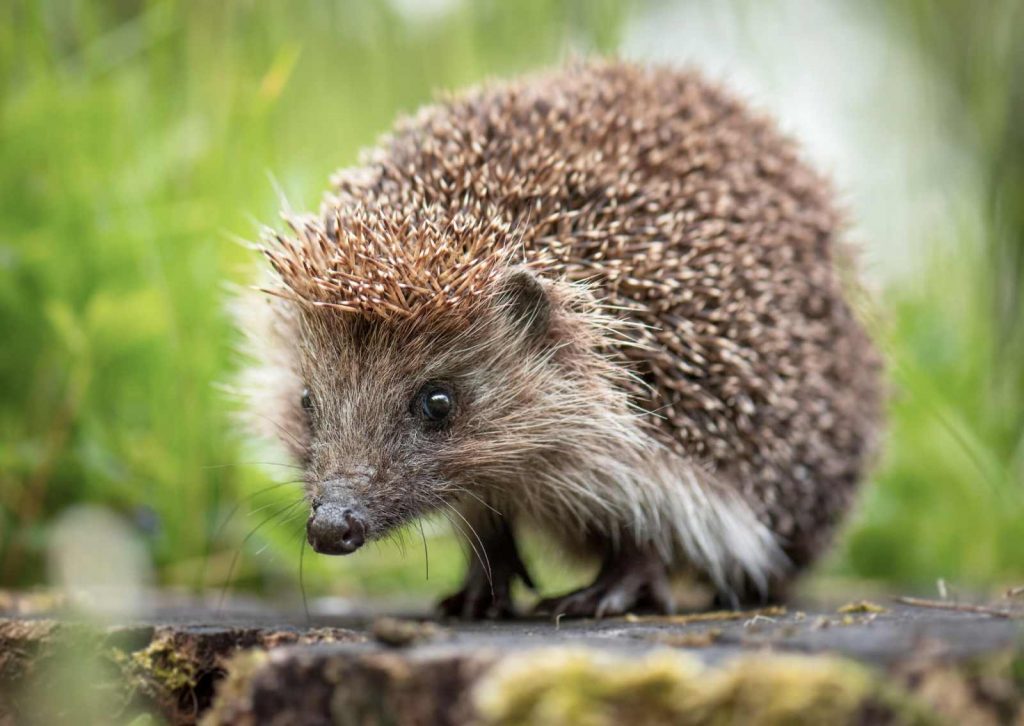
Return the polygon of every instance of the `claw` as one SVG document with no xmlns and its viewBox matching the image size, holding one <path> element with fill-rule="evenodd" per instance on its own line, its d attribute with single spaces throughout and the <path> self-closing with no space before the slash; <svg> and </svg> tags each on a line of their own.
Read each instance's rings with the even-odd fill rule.
<svg viewBox="0 0 1024 726">
<path fill-rule="evenodd" d="M 475 583 L 468 583 L 463 589 L 439 602 L 439 610 L 443 616 L 469 620 L 491 619 L 489 620 L 514 618 L 516 614 L 508 588 L 496 586 L 493 592 L 485 581 L 482 587 Z"/>
<path fill-rule="evenodd" d="M 558 616 L 599 618 L 624 614 L 632 610 L 645 610 L 663 614 L 674 613 L 674 604 L 667 570 L 659 559 L 631 551 L 608 559 L 593 584 L 562 596 L 543 600 L 534 608 L 534 613 Z"/>
<path fill-rule="evenodd" d="M 535 589 L 534 583 L 519 555 L 510 528 L 504 523 L 484 539 L 491 567 L 489 571 L 485 571 L 478 561 L 472 561 L 462 589 L 439 603 L 439 610 L 443 616 L 468 620 L 495 619 L 511 619 L 517 616 L 512 597 L 512 584 L 516 578 L 521 579 L 531 590 Z"/>
</svg>

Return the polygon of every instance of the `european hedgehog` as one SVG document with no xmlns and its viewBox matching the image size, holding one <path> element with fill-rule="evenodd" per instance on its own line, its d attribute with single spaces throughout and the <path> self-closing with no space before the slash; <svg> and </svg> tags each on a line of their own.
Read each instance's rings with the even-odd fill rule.
<svg viewBox="0 0 1024 726">
<path fill-rule="evenodd" d="M 726 604 L 779 596 L 795 574 L 824 551 L 870 459 L 880 420 L 880 363 L 871 343 L 843 296 L 846 250 L 837 238 L 842 226 L 827 183 L 800 160 L 793 143 L 731 96 L 690 72 L 611 61 L 585 63 L 518 82 L 489 85 L 439 102 L 400 124 L 357 168 L 339 172 L 318 216 L 286 216 L 291 232 L 268 234 L 263 251 L 274 271 L 265 304 L 245 306 L 256 364 L 245 376 L 254 421 L 282 439 L 302 465 L 309 502 L 308 541 L 321 554 L 346 554 L 425 513 L 442 513 L 464 534 L 472 555 L 462 590 L 442 602 L 444 612 L 470 618 L 512 615 L 511 587 L 516 577 L 533 587 L 513 534 L 524 522 L 548 533 L 568 551 L 601 562 L 593 585 L 540 603 L 541 611 L 576 616 L 616 614 L 637 608 L 672 611 L 671 576 L 685 574 L 707 581 Z"/>
</svg>

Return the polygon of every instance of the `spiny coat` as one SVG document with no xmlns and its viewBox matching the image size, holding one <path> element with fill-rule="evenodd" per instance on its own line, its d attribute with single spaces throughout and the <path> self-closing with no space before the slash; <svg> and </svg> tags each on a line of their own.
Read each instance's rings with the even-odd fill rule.
<svg viewBox="0 0 1024 726">
<path fill-rule="evenodd" d="M 304 461 L 313 502 L 339 491 L 366 511 L 372 537 L 427 511 L 441 510 L 461 528 L 485 521 L 482 508 L 544 527 L 575 551 L 601 553 L 629 544 L 655 554 L 669 570 L 702 572 L 725 595 L 774 591 L 824 550 L 871 458 L 880 418 L 880 363 L 871 343 L 846 302 L 841 271 L 848 267 L 829 185 L 802 162 L 793 143 L 739 101 L 691 72 L 599 61 L 511 83 L 492 84 L 446 99 L 405 121 L 355 168 L 339 173 L 319 215 L 290 219 L 292 233 L 275 235 L 264 250 L 276 273 L 268 313 L 249 325 L 260 364 L 248 373 L 251 405 Z M 445 380 L 456 390 L 456 415 L 444 432 L 425 430 L 408 404 L 425 381 Z M 312 391 L 316 404 L 301 408 L 302 389 Z"/>
</svg>

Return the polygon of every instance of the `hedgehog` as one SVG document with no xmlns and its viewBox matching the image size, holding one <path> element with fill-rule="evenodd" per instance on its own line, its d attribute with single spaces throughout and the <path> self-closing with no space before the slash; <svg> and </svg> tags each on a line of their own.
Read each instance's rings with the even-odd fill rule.
<svg viewBox="0 0 1024 726">
<path fill-rule="evenodd" d="M 881 422 L 881 362 L 846 296 L 855 293 L 852 260 L 829 183 L 803 161 L 794 142 L 743 102 L 691 70 L 593 59 L 511 82 L 496 82 L 446 97 L 403 120 L 353 167 L 337 173 L 317 215 L 284 214 L 287 230 L 266 232 L 261 249 L 269 263 L 259 300 L 242 305 L 253 361 L 244 374 L 248 407 L 261 433 L 279 437 L 301 466 L 309 507 L 307 542 L 320 554 L 347 554 L 425 515 L 445 516 L 465 539 L 469 563 L 462 588 L 440 603 L 443 613 L 467 619 L 516 615 L 511 589 L 518 580 L 534 588 L 515 538 L 527 527 L 545 533 L 567 554 L 598 567 L 593 584 L 563 595 L 540 599 L 536 611 L 584 618 L 644 610 L 672 613 L 674 577 L 705 582 L 721 602 L 732 605 L 782 598 L 795 577 L 826 550 L 872 459 Z"/>
</svg>

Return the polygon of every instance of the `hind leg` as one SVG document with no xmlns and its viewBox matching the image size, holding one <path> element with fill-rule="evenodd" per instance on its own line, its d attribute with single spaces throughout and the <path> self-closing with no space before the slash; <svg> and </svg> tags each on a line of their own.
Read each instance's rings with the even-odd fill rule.
<svg viewBox="0 0 1024 726">
<path fill-rule="evenodd" d="M 588 586 L 562 596 L 545 599 L 537 605 L 535 612 L 557 616 L 562 615 L 572 617 L 600 617 L 624 614 L 630 611 L 639 610 L 669 615 L 675 610 L 668 569 L 661 558 L 650 552 L 634 546 L 627 546 L 615 551 L 609 551 L 594 582 Z"/>
</svg>

